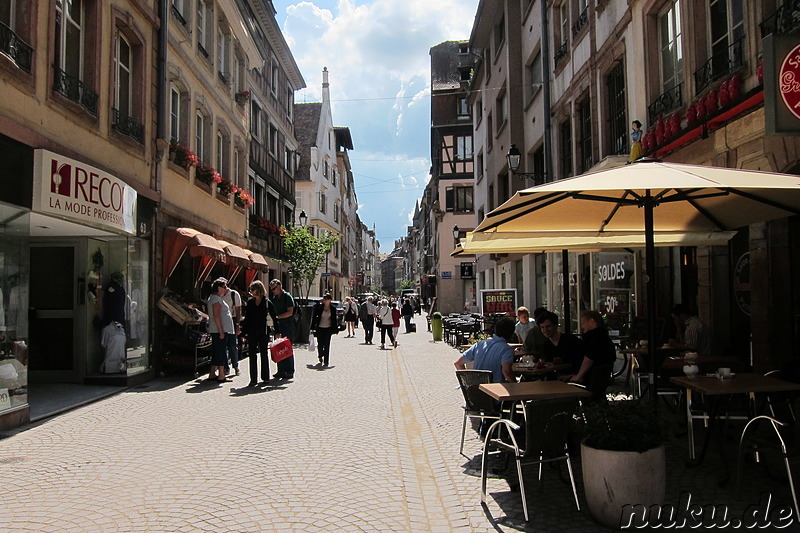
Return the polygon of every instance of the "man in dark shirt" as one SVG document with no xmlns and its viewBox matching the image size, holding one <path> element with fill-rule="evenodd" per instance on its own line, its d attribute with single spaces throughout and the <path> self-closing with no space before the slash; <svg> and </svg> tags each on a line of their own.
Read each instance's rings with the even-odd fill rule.
<svg viewBox="0 0 800 533">
<path fill-rule="evenodd" d="M 585 384 L 592 393 L 595 399 L 603 399 L 610 379 L 611 370 L 616 357 L 616 350 L 604 325 L 604 321 L 601 314 L 594 310 L 586 310 L 581 313 L 580 321 L 583 334 L 583 346 L 584 352 L 579 371 L 575 375 L 564 378 L 570 381 Z"/>
<path fill-rule="evenodd" d="M 574 374 L 580 367 L 584 354 L 583 343 L 579 338 L 569 333 L 561 333 L 558 329 L 558 317 L 555 313 L 549 312 L 545 312 L 536 320 L 541 331 L 547 339 L 542 348 L 542 352 L 546 361 L 554 361 L 557 357 L 561 362 L 570 364 L 572 368 L 564 371 L 569 374 Z"/>
</svg>

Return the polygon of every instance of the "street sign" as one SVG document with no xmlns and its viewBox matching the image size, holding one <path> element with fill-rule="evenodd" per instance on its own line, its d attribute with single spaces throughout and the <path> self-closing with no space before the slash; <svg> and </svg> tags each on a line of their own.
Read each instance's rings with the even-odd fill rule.
<svg viewBox="0 0 800 533">
<path fill-rule="evenodd" d="M 452 278 L 452 271 L 442 271 L 441 274 L 441 279 L 444 280 L 451 280 Z"/>
<path fill-rule="evenodd" d="M 324 272 L 320 275 L 323 277 L 330 277 L 331 275 L 331 273 L 329 272 Z"/>
</svg>

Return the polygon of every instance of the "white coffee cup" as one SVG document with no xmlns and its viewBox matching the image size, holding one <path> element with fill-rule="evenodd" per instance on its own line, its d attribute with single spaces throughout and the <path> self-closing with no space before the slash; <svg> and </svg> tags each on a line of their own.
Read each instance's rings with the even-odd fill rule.
<svg viewBox="0 0 800 533">
<path fill-rule="evenodd" d="M 723 379 L 730 378 L 731 378 L 731 369 L 726 367 L 722 367 L 717 370 L 717 372 L 718 376 Z"/>
</svg>

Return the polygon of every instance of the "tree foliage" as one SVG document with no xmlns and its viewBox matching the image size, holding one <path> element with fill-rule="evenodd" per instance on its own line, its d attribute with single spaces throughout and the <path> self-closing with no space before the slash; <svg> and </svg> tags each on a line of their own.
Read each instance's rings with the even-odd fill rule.
<svg viewBox="0 0 800 533">
<path fill-rule="evenodd" d="M 280 233 L 284 243 L 284 253 L 290 265 L 288 269 L 294 283 L 299 289 L 301 295 L 308 299 L 312 283 L 316 277 L 319 268 L 323 263 L 327 254 L 337 240 L 337 236 L 329 234 L 318 237 L 313 236 L 307 226 L 288 225 L 281 228 Z"/>
<path fill-rule="evenodd" d="M 399 286 L 399 290 L 401 291 L 405 289 L 412 289 L 414 288 L 413 281 L 409 279 L 405 279 L 400 282 Z"/>
</svg>

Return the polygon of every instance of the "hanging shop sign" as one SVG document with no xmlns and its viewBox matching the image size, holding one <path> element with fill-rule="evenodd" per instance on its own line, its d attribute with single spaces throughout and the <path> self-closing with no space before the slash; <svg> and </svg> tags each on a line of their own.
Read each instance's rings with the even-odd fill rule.
<svg viewBox="0 0 800 533">
<path fill-rule="evenodd" d="M 766 127 L 766 134 L 788 134 L 795 135 L 800 133 L 800 39 L 797 34 L 790 34 L 780 35 L 772 34 L 764 38 L 764 92 Z"/>
<path fill-rule="evenodd" d="M 474 262 L 461 262 L 460 265 L 461 279 L 475 279 L 474 268 Z"/>
<path fill-rule="evenodd" d="M 481 315 L 488 316 L 503 313 L 509 316 L 514 316 L 516 312 L 516 289 L 486 289 L 480 291 L 481 309 Z"/>
<path fill-rule="evenodd" d="M 137 194 L 135 190 L 120 179 L 97 168 L 67 157 L 42 149 L 36 149 L 34 153 L 34 184 L 33 209 L 38 212 L 57 216 L 95 227 L 117 231 L 132 235 L 136 233 L 136 210 Z"/>
</svg>

